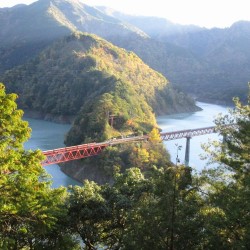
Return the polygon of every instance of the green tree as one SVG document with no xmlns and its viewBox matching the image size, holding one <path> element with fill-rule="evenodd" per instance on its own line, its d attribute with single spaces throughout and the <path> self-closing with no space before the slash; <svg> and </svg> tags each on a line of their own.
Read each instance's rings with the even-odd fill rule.
<svg viewBox="0 0 250 250">
<path fill-rule="evenodd" d="M 140 226 L 141 222 L 140 210 L 145 203 L 144 202 L 147 198 L 151 185 L 149 181 L 144 176 L 141 172 L 139 168 L 131 168 L 126 170 L 123 174 L 117 174 L 114 183 L 112 187 L 105 190 L 104 195 L 109 205 L 110 214 L 111 218 L 110 222 L 106 236 L 105 244 L 111 247 L 109 249 L 137 249 L 135 245 L 140 243 L 141 238 L 137 237 L 133 234 L 137 229 L 142 230 Z"/>
<path fill-rule="evenodd" d="M 202 214 L 199 212 L 203 205 L 203 201 L 195 188 L 193 188 L 191 180 L 190 169 L 183 166 L 175 167 L 162 168 L 151 170 L 151 177 L 146 179 L 138 168 L 133 168 L 129 169 L 123 174 L 118 175 L 112 188 L 112 194 L 116 193 L 116 196 L 112 195 L 111 197 L 116 197 L 116 201 L 112 203 L 114 208 L 112 214 L 112 222 L 110 227 L 113 231 L 108 234 L 115 236 L 119 246 L 125 249 L 171 249 L 171 232 L 174 232 L 174 249 L 194 249 L 199 247 L 201 238 L 203 237 L 203 225 Z M 175 209 L 175 217 L 173 221 L 173 205 Z M 174 197 L 174 187 L 176 192 Z M 111 248 L 115 250 L 120 248 Z"/>
<path fill-rule="evenodd" d="M 67 201 L 69 226 L 72 233 L 78 235 L 82 240 L 85 245 L 84 249 L 92 250 L 97 248 L 97 246 L 102 244 L 103 238 L 103 233 L 107 222 L 109 218 L 109 211 L 105 200 L 102 196 L 101 191 L 101 186 L 93 182 L 86 180 L 84 183 L 83 187 L 75 186 L 69 188 L 70 192 L 70 195 Z"/>
<path fill-rule="evenodd" d="M 23 143 L 29 138 L 31 129 L 28 127 L 28 123 L 22 120 L 23 111 L 17 109 L 16 100 L 17 96 L 14 94 L 6 94 L 4 85 L 0 83 L 0 249 L 34 249 L 36 245 L 41 245 L 51 237 L 50 233 L 56 226 L 57 221 L 64 211 L 62 208 L 66 194 L 64 188 L 56 189 L 50 189 L 50 180 L 44 169 L 41 165 L 41 162 L 44 157 L 40 150 L 32 151 L 28 151 L 23 148 Z"/>
<path fill-rule="evenodd" d="M 171 245 L 176 249 L 198 249 L 204 232 L 203 215 L 200 211 L 203 206 L 203 201 L 196 189 L 192 187 L 190 175 L 190 170 L 183 166 L 162 168 L 152 170 L 150 179 L 145 177 L 139 168 L 132 168 L 128 169 L 122 174 L 116 174 L 113 186 L 107 185 L 100 186 L 93 182 L 85 181 L 84 187 L 71 187 L 68 202 L 68 219 L 70 228 L 72 233 L 80 236 L 85 244 L 84 248 L 93 250 L 104 245 L 107 249 L 171 249 Z M 174 207 L 175 212 L 174 217 L 172 212 Z"/>
<path fill-rule="evenodd" d="M 225 138 L 220 142 L 215 142 L 206 149 L 211 156 L 213 161 L 220 165 L 218 168 L 209 170 L 204 172 L 201 178 L 204 182 L 203 189 L 207 194 L 206 197 L 207 208 L 203 211 L 207 220 L 206 229 L 208 237 L 205 244 L 205 248 L 210 249 L 247 249 L 250 244 L 250 175 L 249 173 L 250 167 L 250 96 L 249 94 L 247 104 L 243 105 L 238 98 L 234 98 L 235 104 L 235 108 L 231 110 L 229 115 L 219 117 L 216 121 L 219 133 Z"/>
<path fill-rule="evenodd" d="M 202 201 L 197 191 L 191 186 L 190 170 L 183 166 L 163 168 L 156 168 L 152 171 L 151 176 L 148 180 L 147 188 L 141 189 L 142 193 L 140 199 L 137 199 L 137 204 L 136 208 L 133 208 L 130 230 L 127 230 L 126 245 L 126 249 L 194 249 L 199 246 L 201 237 L 203 237 L 202 226 L 203 225 L 199 211 L 202 206 Z"/>
</svg>

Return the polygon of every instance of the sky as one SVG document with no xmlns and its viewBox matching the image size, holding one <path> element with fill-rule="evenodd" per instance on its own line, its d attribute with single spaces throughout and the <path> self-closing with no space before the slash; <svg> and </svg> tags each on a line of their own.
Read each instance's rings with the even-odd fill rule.
<svg viewBox="0 0 250 250">
<path fill-rule="evenodd" d="M 127 14 L 150 16 L 156 16 L 165 18 L 175 23 L 187 25 L 192 24 L 202 27 L 211 28 L 216 27 L 221 28 L 230 27 L 235 22 L 242 20 L 250 21 L 249 0 L 79 0 L 87 5 L 94 6 L 96 5 L 101 6 L 106 6 Z M 10 7 L 20 3 L 29 4 L 36 1 L 34 0 L 0 0 L 0 8 L 5 7 Z"/>
</svg>

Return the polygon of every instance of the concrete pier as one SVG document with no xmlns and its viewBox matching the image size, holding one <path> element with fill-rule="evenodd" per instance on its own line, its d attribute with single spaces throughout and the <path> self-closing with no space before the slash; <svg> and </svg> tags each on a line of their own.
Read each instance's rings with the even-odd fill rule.
<svg viewBox="0 0 250 250">
<path fill-rule="evenodd" d="M 186 143 L 185 156 L 185 166 L 189 166 L 189 162 L 190 150 L 190 141 L 191 137 L 187 137 L 186 139 Z"/>
</svg>

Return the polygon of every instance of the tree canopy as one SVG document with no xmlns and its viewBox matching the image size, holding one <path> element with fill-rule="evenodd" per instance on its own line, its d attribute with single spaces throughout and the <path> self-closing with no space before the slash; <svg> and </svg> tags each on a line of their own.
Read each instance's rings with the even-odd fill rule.
<svg viewBox="0 0 250 250">
<path fill-rule="evenodd" d="M 220 142 L 215 142 L 206 149 L 213 161 L 219 164 L 218 168 L 205 171 L 200 179 L 203 181 L 203 188 L 207 194 L 206 201 L 209 204 L 206 210 L 207 220 L 206 228 L 207 232 L 209 245 L 205 247 L 224 249 L 247 249 L 250 243 L 250 164 L 250 84 L 249 86 L 248 103 L 244 106 L 238 98 L 234 98 L 235 108 L 230 110 L 230 114 L 222 117 L 220 116 L 216 121 L 218 130 L 224 139 Z"/>
<path fill-rule="evenodd" d="M 75 250 L 82 249 L 95 250 L 99 248 L 112 249 L 172 249 L 247 249 L 250 244 L 250 186 L 249 161 L 250 95 L 248 105 L 243 105 L 236 97 L 235 107 L 228 116 L 219 117 L 216 121 L 218 132 L 224 136 L 224 140 L 215 142 L 206 148 L 209 156 L 218 163 L 218 167 L 205 170 L 199 175 L 194 175 L 191 168 L 164 160 L 168 155 L 159 142 L 159 134 L 156 128 L 151 130 L 149 143 L 136 144 L 119 156 L 115 150 L 110 150 L 105 153 L 113 156 L 117 168 L 113 171 L 114 179 L 112 184 L 100 185 L 92 181 L 85 180 L 83 186 L 70 186 L 67 193 L 65 188 L 51 189 L 49 177 L 41 165 L 42 155 L 40 150 L 30 151 L 24 150 L 23 143 L 29 138 L 30 132 L 28 123 L 22 120 L 23 111 L 17 109 L 16 100 L 17 96 L 13 94 L 6 94 L 4 85 L 0 84 L 0 185 L 0 248 L 5 250 L 14 249 L 56 249 Z M 120 173 L 118 166 L 126 163 L 123 159 L 127 159 L 128 169 Z M 103 159 L 106 168 L 115 163 Z M 81 247 L 79 243 L 80 238 L 82 242 Z"/>
<path fill-rule="evenodd" d="M 45 170 L 41 165 L 41 162 L 44 157 L 39 149 L 34 151 L 24 149 L 23 144 L 30 136 L 31 129 L 28 127 L 28 123 L 22 120 L 23 111 L 17 109 L 16 101 L 17 95 L 13 94 L 6 94 L 4 85 L 0 82 L 0 249 L 23 249 L 26 247 L 34 248 L 44 244 L 49 238 L 52 233 L 57 227 L 57 221 L 64 213 L 62 206 L 65 196 L 65 188 L 53 189 L 50 188 L 50 179 Z M 56 242 L 54 237 L 53 242 Z"/>
</svg>

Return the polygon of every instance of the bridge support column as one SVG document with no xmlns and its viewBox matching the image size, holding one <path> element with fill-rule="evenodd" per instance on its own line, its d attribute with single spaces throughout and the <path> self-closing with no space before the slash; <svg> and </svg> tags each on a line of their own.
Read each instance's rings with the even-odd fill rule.
<svg viewBox="0 0 250 250">
<path fill-rule="evenodd" d="M 185 166 L 189 166 L 189 162 L 190 150 L 190 141 L 191 137 L 186 137 L 186 142 L 185 157 Z"/>
</svg>

